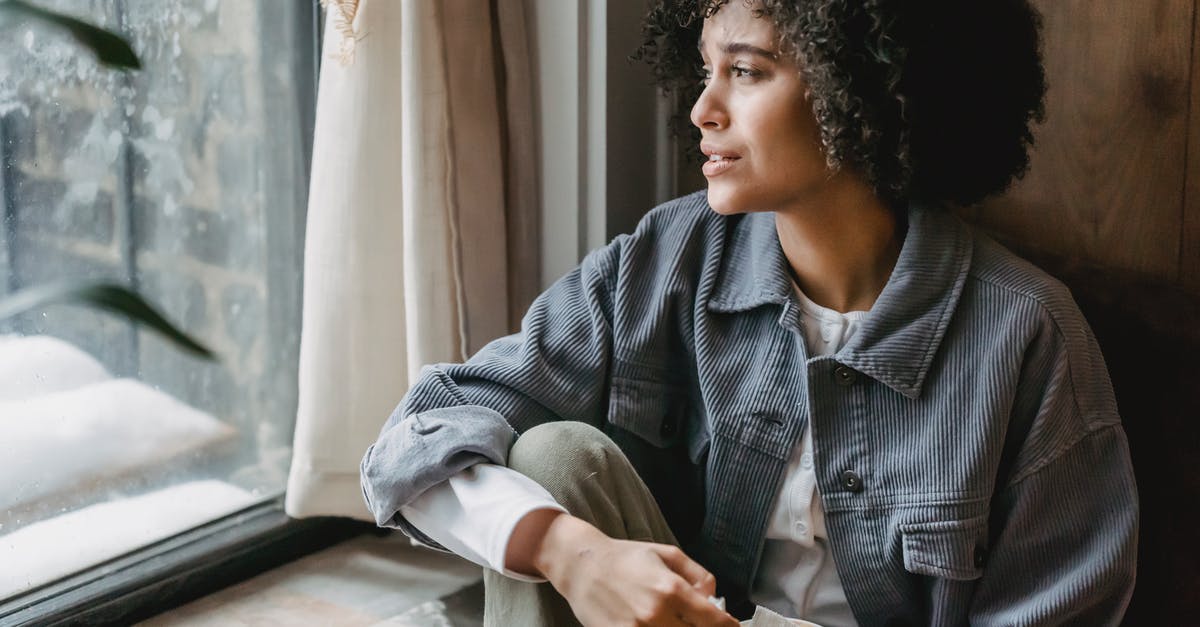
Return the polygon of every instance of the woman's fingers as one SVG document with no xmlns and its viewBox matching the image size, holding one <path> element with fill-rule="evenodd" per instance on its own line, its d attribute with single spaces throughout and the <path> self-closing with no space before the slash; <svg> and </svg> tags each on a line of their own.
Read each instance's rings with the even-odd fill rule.
<svg viewBox="0 0 1200 627">
<path fill-rule="evenodd" d="M 709 594 L 699 592 L 693 586 L 687 585 L 678 593 L 673 596 L 678 612 L 678 616 L 685 624 L 697 626 L 712 627 L 733 627 L 739 625 L 738 621 L 708 600 Z"/>
<path fill-rule="evenodd" d="M 715 577 L 702 566 L 690 558 L 678 547 L 667 545 L 654 545 L 656 552 L 665 564 L 705 597 L 715 595 L 716 583 Z"/>
<path fill-rule="evenodd" d="M 666 592 L 676 611 L 679 619 L 690 625 L 717 626 L 736 626 L 738 622 L 725 612 L 709 601 L 709 597 L 715 593 L 715 577 L 677 547 L 666 545 L 654 545 L 655 551 L 666 566 L 678 576 L 678 580 Z"/>
<path fill-rule="evenodd" d="M 715 581 L 710 573 L 674 546 L 611 539 L 600 534 L 598 538 L 587 539 L 570 554 L 562 554 L 563 563 L 544 569 L 550 576 L 551 582 L 567 599 L 580 621 L 587 626 L 630 624 L 660 626 L 691 625 L 697 627 L 734 627 L 739 623 L 707 599 L 715 590 Z"/>
<path fill-rule="evenodd" d="M 688 582 L 673 572 L 665 571 L 651 588 L 650 593 L 635 604 L 636 623 L 640 625 L 664 626 L 687 625 L 695 627 L 724 627 L 738 624 L 731 617 L 711 603 Z"/>
</svg>

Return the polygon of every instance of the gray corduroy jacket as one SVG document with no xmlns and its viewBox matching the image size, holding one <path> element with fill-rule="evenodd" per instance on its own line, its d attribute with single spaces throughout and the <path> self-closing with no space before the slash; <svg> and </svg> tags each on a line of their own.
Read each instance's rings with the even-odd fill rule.
<svg viewBox="0 0 1200 627">
<path fill-rule="evenodd" d="M 601 427 L 617 441 L 652 490 L 685 550 L 716 575 L 721 593 L 737 606 L 753 585 L 769 515 L 789 457 L 808 420 L 812 423 L 816 472 L 832 553 L 851 608 L 861 625 L 956 625 L 1111 624 L 1119 621 L 1133 589 L 1138 519 L 1135 480 L 1107 371 L 1094 337 L 1065 287 L 943 211 L 912 207 L 901 253 L 890 279 L 856 335 L 832 357 L 809 357 L 772 213 L 727 217 L 712 213 L 702 192 L 659 206 L 633 232 L 596 251 L 534 302 L 518 334 L 495 340 L 464 364 L 429 366 L 401 402 L 362 461 L 363 494 L 380 525 L 400 527 L 428 542 L 396 512 L 424 490 L 477 462 L 503 463 L 517 434 L 546 421 L 572 419 Z"/>
</svg>

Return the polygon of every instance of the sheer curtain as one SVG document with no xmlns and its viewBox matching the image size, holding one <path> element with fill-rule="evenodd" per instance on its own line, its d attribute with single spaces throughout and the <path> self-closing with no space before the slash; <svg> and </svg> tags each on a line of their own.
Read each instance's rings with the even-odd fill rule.
<svg viewBox="0 0 1200 627">
<path fill-rule="evenodd" d="M 307 222 L 297 421 L 285 510 L 294 517 L 334 515 L 369 519 L 359 487 L 357 462 L 424 363 L 461 360 L 491 339 L 512 330 L 537 290 L 537 208 L 530 62 L 523 2 L 488 0 L 329 0 L 318 99 Z"/>
</svg>

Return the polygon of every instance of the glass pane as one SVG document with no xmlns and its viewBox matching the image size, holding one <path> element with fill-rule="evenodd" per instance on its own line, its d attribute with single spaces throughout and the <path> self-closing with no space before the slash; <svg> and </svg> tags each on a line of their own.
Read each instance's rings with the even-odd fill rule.
<svg viewBox="0 0 1200 627">
<path fill-rule="evenodd" d="M 267 0 L 60 0 L 37 3 L 126 35 L 141 58 L 143 70 L 127 73 L 105 68 L 63 34 L 24 23 L 4 26 L 0 60 L 0 298 L 21 288 L 67 278 L 105 278 L 134 287 L 174 321 L 218 353 L 219 362 L 203 362 L 119 318 L 77 306 L 56 306 L 0 322 L 0 600 L 281 493 L 286 479 L 294 418 L 309 121 L 313 99 L 313 45 L 310 3 Z"/>
</svg>

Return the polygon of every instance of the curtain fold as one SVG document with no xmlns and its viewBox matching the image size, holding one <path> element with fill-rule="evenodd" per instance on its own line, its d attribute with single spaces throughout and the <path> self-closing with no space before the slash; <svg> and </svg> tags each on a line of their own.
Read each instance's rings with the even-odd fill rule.
<svg viewBox="0 0 1200 627">
<path fill-rule="evenodd" d="M 358 462 L 392 409 L 425 364 L 460 360 L 513 327 L 513 309 L 524 310 L 532 296 L 523 285 L 537 282 L 536 199 L 519 190 L 536 189 L 533 155 L 525 144 L 508 141 L 515 133 L 531 143 L 532 112 L 508 106 L 515 92 L 530 100 L 528 44 L 511 40 L 526 35 L 520 2 L 502 20 L 492 0 L 342 0 L 329 2 L 319 86 L 307 222 L 297 420 L 285 508 L 293 517 L 336 515 L 370 520 L 359 489 Z"/>
<path fill-rule="evenodd" d="M 504 10 L 498 10 L 499 0 L 490 0 L 493 19 L 494 45 L 500 47 L 496 53 L 499 89 L 504 93 L 498 100 L 503 112 L 501 133 L 504 152 L 508 272 L 509 329 L 515 331 L 528 307 L 541 291 L 540 263 L 541 235 L 540 212 L 541 207 L 536 130 L 534 122 L 537 118 L 535 92 L 534 63 L 529 28 L 529 2 L 504 2 Z"/>
</svg>

